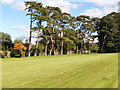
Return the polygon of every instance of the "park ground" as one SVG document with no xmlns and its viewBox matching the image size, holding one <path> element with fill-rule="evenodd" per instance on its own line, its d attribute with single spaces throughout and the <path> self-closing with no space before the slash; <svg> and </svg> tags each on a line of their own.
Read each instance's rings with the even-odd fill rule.
<svg viewBox="0 0 120 90">
<path fill-rule="evenodd" d="M 106 54 L 90 54 L 72 55 L 68 55 L 48 56 L 28 57 L 19 58 L 15 58 L 3 59 L 2 62 L 2 88 L 117 88 L 118 86 L 118 54 L 116 53 L 108 53 Z"/>
</svg>

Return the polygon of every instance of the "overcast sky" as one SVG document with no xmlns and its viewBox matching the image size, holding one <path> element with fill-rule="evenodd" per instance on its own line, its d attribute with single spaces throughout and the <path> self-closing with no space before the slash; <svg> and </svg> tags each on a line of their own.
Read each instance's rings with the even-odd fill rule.
<svg viewBox="0 0 120 90">
<path fill-rule="evenodd" d="M 88 15 L 92 17 L 103 17 L 103 16 L 108 14 L 114 11 L 117 12 L 118 10 L 118 1 L 120 0 L 34 0 L 37 1 L 42 2 L 44 6 L 57 6 L 61 8 L 62 12 L 66 12 L 69 13 L 73 16 L 86 15 Z M 10 34 L 12 38 L 12 40 L 13 42 L 15 38 L 23 36 L 28 37 L 29 37 L 29 25 L 30 21 L 29 20 L 29 16 L 26 16 L 27 11 L 24 11 L 25 7 L 24 2 L 26 0 L 1 0 L 2 8 L 2 12 L 0 8 L 0 12 L 0 16 L 1 24 L 0 22 L 1 32 L 4 32 Z M 32 43 L 35 43 L 35 41 L 33 38 Z"/>
</svg>

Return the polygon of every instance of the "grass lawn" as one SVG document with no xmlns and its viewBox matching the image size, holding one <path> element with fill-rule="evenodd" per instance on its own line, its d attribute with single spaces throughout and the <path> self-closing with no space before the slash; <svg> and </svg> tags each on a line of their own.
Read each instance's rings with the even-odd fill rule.
<svg viewBox="0 0 120 90">
<path fill-rule="evenodd" d="M 112 53 L 110 54 L 91 54 L 73 55 L 53 56 L 44 56 L 20 58 L 4 59 L 2 61 L 2 88 L 117 88 L 118 86 L 118 54 Z"/>
</svg>

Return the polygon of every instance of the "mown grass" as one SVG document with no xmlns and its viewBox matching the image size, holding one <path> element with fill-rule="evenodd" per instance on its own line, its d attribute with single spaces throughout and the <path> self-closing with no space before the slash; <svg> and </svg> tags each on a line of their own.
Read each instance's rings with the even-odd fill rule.
<svg viewBox="0 0 120 90">
<path fill-rule="evenodd" d="M 46 56 L 20 58 L 4 59 L 2 61 L 2 87 L 5 88 L 117 88 L 118 86 L 118 54 L 112 53 L 110 54 L 92 54 L 72 55 L 54 56 L 50 56 L 44 57 Z"/>
</svg>

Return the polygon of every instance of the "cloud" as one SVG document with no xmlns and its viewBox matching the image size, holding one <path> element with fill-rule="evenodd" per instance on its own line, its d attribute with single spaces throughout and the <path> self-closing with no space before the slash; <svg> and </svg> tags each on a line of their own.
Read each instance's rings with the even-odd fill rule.
<svg viewBox="0 0 120 90">
<path fill-rule="evenodd" d="M 23 25 L 18 25 L 20 26 L 12 26 L 11 29 L 16 30 L 20 30 L 24 31 L 29 32 L 29 28 L 28 27 Z"/>
<path fill-rule="evenodd" d="M 107 14 L 112 11 L 117 10 L 118 10 L 116 6 L 116 8 L 111 8 L 111 7 L 116 5 L 119 0 L 108 0 L 110 1 L 106 0 L 78 0 L 78 2 L 90 2 L 102 7 L 104 7 L 104 8 L 103 10 L 96 8 L 94 8 L 88 9 L 81 13 L 82 14 L 87 14 L 91 16 L 103 17 L 102 16 L 102 15 Z M 60 7 L 63 13 L 64 12 L 70 13 L 72 9 L 73 10 L 74 10 L 76 9 L 83 4 L 74 4 L 69 2 L 72 0 L 37 0 L 38 2 L 42 2 L 43 4 L 43 6 L 49 6 Z M 6 0 L 2 0 L 2 2 L 11 4 L 13 9 L 17 9 L 18 10 L 23 11 L 25 10 L 25 6 L 24 1 Z M 100 13 L 95 13 L 98 12 Z M 72 2 L 74 2 L 73 0 Z"/>
<path fill-rule="evenodd" d="M 100 9 L 96 8 L 93 8 L 85 10 L 82 14 L 81 12 L 80 15 L 88 15 L 92 17 L 100 17 L 104 14 L 103 13 Z"/>
<path fill-rule="evenodd" d="M 25 5 L 24 2 L 20 1 L 16 2 L 12 5 L 12 8 L 22 11 L 26 10 L 25 9 Z"/>
<path fill-rule="evenodd" d="M 119 0 L 67 0 L 65 1 L 74 2 L 89 2 L 94 3 L 100 6 L 107 6 L 105 5 L 109 6 L 108 5 L 110 6 L 116 4 L 114 3 L 118 3 Z"/>
<path fill-rule="evenodd" d="M 117 4 L 119 0 L 85 0 L 86 2 L 90 2 L 95 4 L 99 6 L 112 6 Z"/>
<path fill-rule="evenodd" d="M 40 1 L 43 5 L 44 6 L 49 6 L 60 7 L 63 13 L 64 12 L 70 13 L 71 10 L 75 9 L 82 4 L 72 4 L 68 1 L 62 0 L 38 0 L 39 3 Z M 24 11 L 25 7 L 25 3 L 22 1 L 17 1 L 12 4 L 12 8 L 22 11 Z M 34 1 L 36 0 L 32 0 Z"/>
<path fill-rule="evenodd" d="M 2 5 L 3 4 L 7 4 L 8 5 L 13 3 L 15 1 L 11 0 L 1 0 Z"/>
<path fill-rule="evenodd" d="M 94 4 L 101 7 L 111 7 L 119 4 L 117 3 L 120 2 L 120 0 L 67 0 L 65 1 L 74 2 L 86 2 Z M 118 10 L 118 9 L 117 8 L 117 10 Z"/>
<path fill-rule="evenodd" d="M 104 14 L 108 14 L 112 12 L 118 12 L 118 9 L 116 8 L 117 6 L 113 8 L 111 7 L 104 7 L 103 12 Z"/>
<path fill-rule="evenodd" d="M 112 12 L 117 12 L 118 11 L 117 6 L 113 8 L 111 7 L 105 7 L 102 9 L 95 8 L 87 9 L 82 13 L 79 14 L 82 15 L 88 15 L 92 17 L 101 17 L 99 18 L 103 17 L 103 16 L 108 14 Z"/>
<path fill-rule="evenodd" d="M 81 15 L 88 15 L 92 17 L 103 17 L 103 16 L 108 14 L 112 12 L 118 12 L 118 1 L 120 0 L 86 0 L 84 1 L 89 2 L 101 7 L 102 7 L 102 9 L 98 8 L 93 8 L 87 9 L 83 12 L 79 14 Z"/>
<path fill-rule="evenodd" d="M 22 11 L 26 10 L 25 9 L 25 6 L 24 1 L 14 0 L 1 0 L 1 3 L 7 5 L 11 5 L 11 8 L 16 9 Z"/>
<path fill-rule="evenodd" d="M 68 1 L 62 0 L 38 0 L 43 3 L 43 6 L 49 6 L 60 7 L 63 13 L 64 12 L 70 13 L 70 10 L 75 9 L 79 6 L 76 4 L 72 4 Z"/>
</svg>

